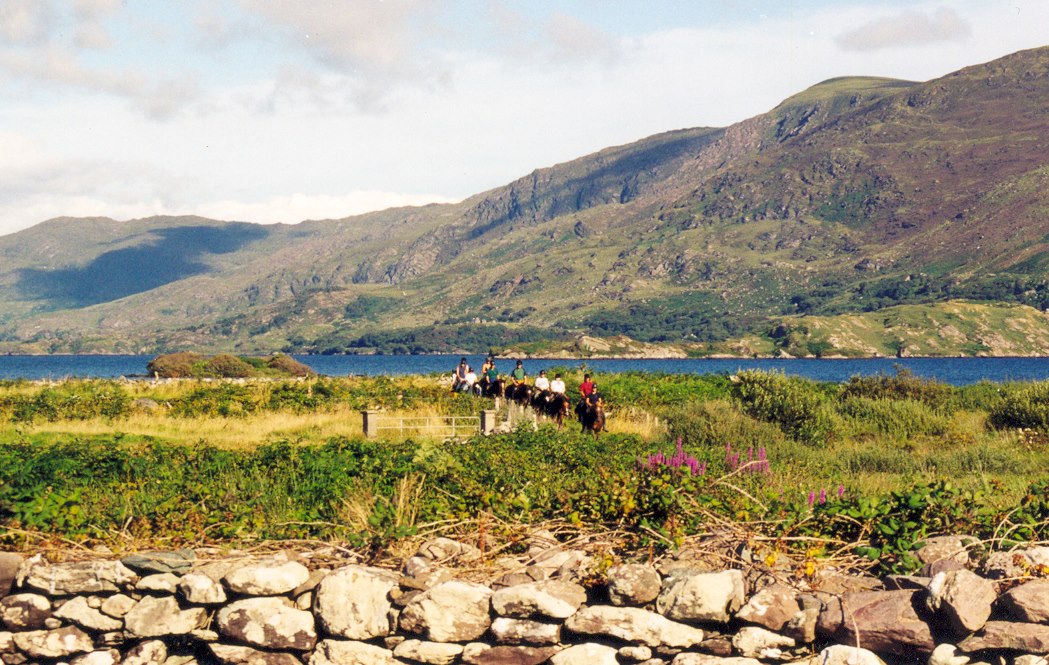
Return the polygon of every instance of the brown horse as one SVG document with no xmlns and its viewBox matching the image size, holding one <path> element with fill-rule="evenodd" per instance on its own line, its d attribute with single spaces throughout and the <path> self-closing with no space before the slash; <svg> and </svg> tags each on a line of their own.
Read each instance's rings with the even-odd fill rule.
<svg viewBox="0 0 1049 665">
<path fill-rule="evenodd" d="M 498 378 L 494 381 L 481 383 L 482 389 L 481 395 L 484 397 L 503 397 L 506 389 L 506 383 L 504 378 Z"/>
<path fill-rule="evenodd" d="M 562 394 L 554 393 L 548 390 L 542 390 L 534 393 L 531 399 L 531 403 L 534 410 L 543 415 L 555 421 L 559 430 L 563 425 L 564 421 L 571 409 L 570 400 L 566 395 Z"/>
<path fill-rule="evenodd" d="M 582 428 L 582 432 L 592 432 L 596 440 L 605 428 L 606 420 L 603 398 L 598 397 L 595 403 L 583 406 L 580 410 L 579 418 Z"/>
</svg>

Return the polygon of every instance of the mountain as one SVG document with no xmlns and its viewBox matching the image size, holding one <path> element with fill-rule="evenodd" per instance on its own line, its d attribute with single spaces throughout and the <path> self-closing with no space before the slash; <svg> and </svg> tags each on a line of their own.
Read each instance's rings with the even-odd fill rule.
<svg viewBox="0 0 1049 665">
<path fill-rule="evenodd" d="M 129 221 L 60 218 L 0 239 L 0 351 L 311 351 L 316 352 L 419 351 L 569 345 L 584 335 L 678 344 L 695 354 L 732 348 L 733 340 L 760 339 L 773 350 L 864 353 L 894 345 L 853 347 L 823 338 L 797 345 L 799 330 L 827 330 L 819 323 L 863 312 L 864 325 L 878 325 L 875 313 L 903 305 L 974 321 L 999 304 L 1028 306 L 1036 316 L 1049 307 L 1049 47 L 1018 53 L 923 83 L 870 77 L 835 78 L 803 91 L 766 113 L 725 128 L 698 128 L 668 132 L 541 170 L 457 204 L 394 209 L 349 218 L 266 226 L 182 216 Z M 1040 335 L 1029 335 L 1030 343 L 1010 342 L 1009 353 L 1049 353 Z M 962 346 L 963 352 L 993 353 L 1000 348 L 990 340 Z"/>
</svg>

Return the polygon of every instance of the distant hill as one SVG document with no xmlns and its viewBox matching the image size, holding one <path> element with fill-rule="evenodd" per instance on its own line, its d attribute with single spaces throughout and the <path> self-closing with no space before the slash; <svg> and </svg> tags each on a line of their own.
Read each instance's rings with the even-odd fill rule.
<svg viewBox="0 0 1049 665">
<path fill-rule="evenodd" d="M 680 345 L 692 354 L 758 348 L 762 352 L 822 354 L 847 347 L 828 338 L 790 349 L 782 343 L 784 329 L 813 331 L 855 313 L 877 328 L 876 313 L 904 305 L 931 313 L 956 308 L 955 315 L 977 327 L 981 310 L 961 306 L 1025 305 L 1037 313 L 1049 305 L 1049 47 L 1018 53 L 923 83 L 876 78 L 835 78 L 800 92 L 767 113 L 727 127 L 677 130 L 543 169 L 457 204 L 394 209 L 349 218 L 266 226 L 182 216 L 129 221 L 60 218 L 0 239 L 0 351 L 75 352 L 352 352 L 567 348 L 584 336 Z M 1049 353 L 1044 337 L 1033 331 L 1007 348 L 1020 355 Z M 994 354 L 995 345 L 974 342 L 949 352 Z M 848 353 L 885 353 L 898 347 L 860 346 Z M 929 339 L 944 335 L 944 327 L 925 326 L 915 323 Z M 938 353 L 936 344 L 913 342 L 922 353 Z"/>
</svg>

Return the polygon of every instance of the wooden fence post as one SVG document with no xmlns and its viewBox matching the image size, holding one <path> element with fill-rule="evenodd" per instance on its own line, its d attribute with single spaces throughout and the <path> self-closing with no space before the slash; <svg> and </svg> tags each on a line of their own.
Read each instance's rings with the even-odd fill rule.
<svg viewBox="0 0 1049 665">
<path fill-rule="evenodd" d="M 374 410 L 365 410 L 361 412 L 362 416 L 362 427 L 365 438 L 375 438 L 378 434 L 377 428 L 378 424 L 378 411 Z"/>
<path fill-rule="evenodd" d="M 483 410 L 481 413 L 480 428 L 482 434 L 487 435 L 492 434 L 496 426 L 496 422 L 497 410 Z"/>
</svg>

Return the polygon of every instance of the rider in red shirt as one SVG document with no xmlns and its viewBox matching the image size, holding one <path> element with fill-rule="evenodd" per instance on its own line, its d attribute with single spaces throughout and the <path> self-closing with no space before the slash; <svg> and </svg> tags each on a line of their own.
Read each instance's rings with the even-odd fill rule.
<svg viewBox="0 0 1049 665">
<path fill-rule="evenodd" d="M 579 389 L 581 396 L 584 400 L 592 393 L 594 389 L 594 385 L 589 374 L 585 374 L 583 382 L 580 384 Z"/>
</svg>

